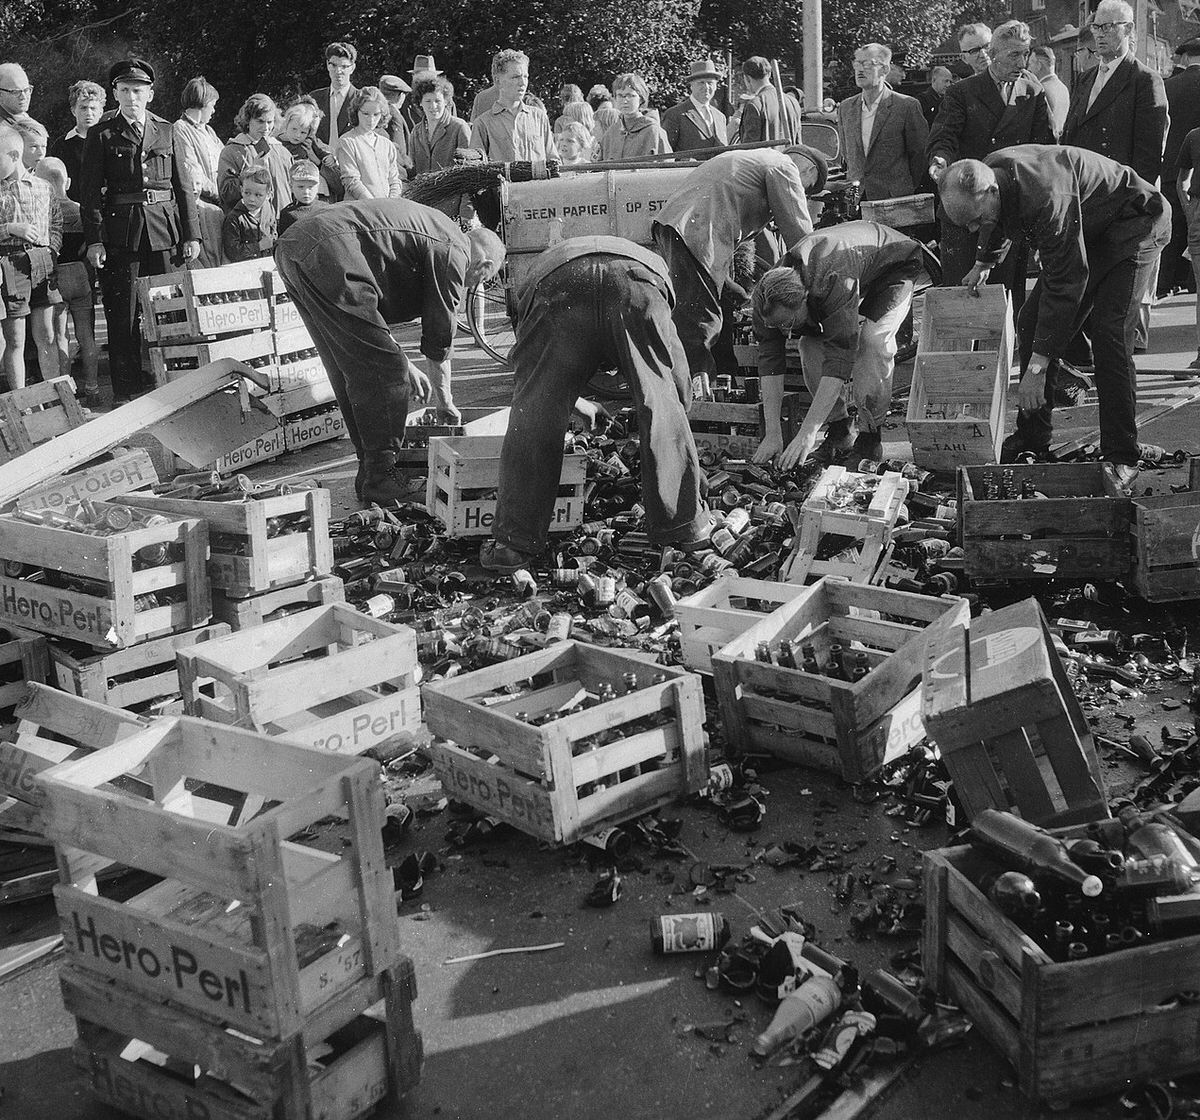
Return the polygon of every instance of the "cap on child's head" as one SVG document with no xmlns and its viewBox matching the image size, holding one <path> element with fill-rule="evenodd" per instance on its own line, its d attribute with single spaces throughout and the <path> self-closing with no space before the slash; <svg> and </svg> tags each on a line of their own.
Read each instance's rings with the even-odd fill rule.
<svg viewBox="0 0 1200 1120">
<path fill-rule="evenodd" d="M 297 160 L 292 165 L 289 172 L 290 181 L 294 183 L 317 183 L 321 180 L 319 170 L 310 160 Z"/>
</svg>

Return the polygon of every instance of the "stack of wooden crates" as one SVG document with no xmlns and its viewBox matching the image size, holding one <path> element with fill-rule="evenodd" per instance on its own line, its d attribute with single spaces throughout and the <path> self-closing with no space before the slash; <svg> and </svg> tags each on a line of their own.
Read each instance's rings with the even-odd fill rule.
<svg viewBox="0 0 1200 1120">
<path fill-rule="evenodd" d="M 213 268 L 181 271 L 138 281 L 144 336 L 150 344 L 149 357 L 156 384 L 161 384 L 220 358 L 233 358 L 259 370 L 269 388 L 261 402 L 278 419 L 275 427 L 212 463 L 191 464 L 229 472 L 291 451 L 345 435 L 345 426 L 326 373 L 312 341 L 270 257 Z"/>
<path fill-rule="evenodd" d="M 54 891 L 67 957 L 61 976 L 64 1004 L 77 1023 L 76 1055 L 94 1096 L 126 1113 L 154 1120 L 163 1116 L 237 1117 L 241 1120 L 356 1120 L 387 1098 L 395 1103 L 419 1079 L 423 1044 L 411 1018 L 416 986 L 411 961 L 401 955 L 392 888 L 381 841 L 385 805 L 376 763 L 293 746 L 249 732 L 185 718 L 160 721 L 108 748 L 42 773 L 47 829 L 59 854 L 60 884 Z M 194 814 L 190 789 L 197 780 L 263 798 L 272 806 L 244 824 L 220 825 Z M 162 876 L 161 882 L 122 902 L 100 896 L 91 871 L 97 856 Z M 349 842 L 331 853 L 315 845 L 313 824 L 331 813 L 348 819 Z M 137 793 L 111 783 L 134 769 L 148 786 Z"/>
</svg>

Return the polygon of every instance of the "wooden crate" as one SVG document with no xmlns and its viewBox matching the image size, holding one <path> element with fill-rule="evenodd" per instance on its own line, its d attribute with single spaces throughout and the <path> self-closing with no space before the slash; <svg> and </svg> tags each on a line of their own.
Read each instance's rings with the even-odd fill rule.
<svg viewBox="0 0 1200 1120">
<path fill-rule="evenodd" d="M 293 612 L 315 606 L 345 601 L 343 580 L 331 576 L 308 582 L 289 586 L 245 598 L 234 598 L 219 590 L 213 590 L 212 605 L 214 619 L 228 624 L 234 632 L 261 626 L 275 612 L 285 610 Z"/>
<path fill-rule="evenodd" d="M 803 589 L 792 584 L 734 576 L 717 579 L 693 595 L 679 600 L 675 607 L 679 625 L 683 664 L 691 670 L 712 673 L 712 655 L 766 614 L 803 593 Z"/>
<path fill-rule="evenodd" d="M 1162 1080 L 1200 1069 L 1200 1054 L 1192 1042 L 1200 1028 L 1200 1004 L 1180 996 L 1195 989 L 1195 958 L 1200 949 L 1200 936 L 1183 937 L 1130 948 L 1098 957 L 1059 963 L 990 903 L 975 883 L 985 872 L 1001 867 L 976 848 L 965 846 L 923 853 L 925 918 L 922 958 L 926 980 L 942 999 L 959 1005 L 1016 1070 L 1021 1093 L 1057 1108 L 1072 1100 L 1120 1092 L 1131 1082 Z M 1085 835 L 1083 827 L 1056 830 L 1063 837 Z"/>
<path fill-rule="evenodd" d="M 707 450 L 739 459 L 752 457 L 766 434 L 762 403 L 747 404 L 697 400 L 692 403 L 688 411 L 688 420 L 698 451 Z M 798 394 L 784 393 L 781 406 L 781 424 L 785 447 L 797 432 L 808 408 Z"/>
<path fill-rule="evenodd" d="M 1200 489 L 1197 485 L 1197 469 L 1200 459 L 1192 459 L 1192 487 L 1190 492 L 1132 498 L 1134 546 L 1133 587 L 1142 598 L 1150 602 L 1169 602 L 1200 597 Z"/>
<path fill-rule="evenodd" d="M 275 415 L 284 419 L 308 412 L 316 408 L 326 408 L 335 402 L 334 390 L 330 382 L 326 380 L 305 384 L 298 384 L 286 390 L 267 394 L 260 398 L 262 404 Z"/>
<path fill-rule="evenodd" d="M 35 446 L 46 442 L 85 423 L 88 419 L 76 399 L 70 378 L 58 377 L 48 381 L 0 394 L 0 464 L 31 450 Z"/>
<path fill-rule="evenodd" d="M 963 465 L 998 463 L 1004 435 L 1008 386 L 1013 357 L 1013 326 L 1007 291 L 1000 285 L 986 285 L 975 298 L 963 288 L 931 288 L 924 295 L 924 308 L 905 422 L 915 463 L 926 470 L 951 472 Z"/>
<path fill-rule="evenodd" d="M 1091 733 L 1054 646 L 1038 601 L 1031 598 L 980 616 L 966 629 L 946 629 L 927 644 L 923 681 L 923 719 L 926 732 L 938 747 L 968 821 L 986 807 L 1011 811 L 1041 826 L 1085 822 L 1109 815 L 1104 781 Z"/>
<path fill-rule="evenodd" d="M 879 223 L 899 229 L 932 223 L 934 219 L 934 195 L 930 193 L 920 193 L 881 200 L 863 200 L 859 203 L 863 220 Z"/>
<path fill-rule="evenodd" d="M 204 339 L 265 329 L 270 326 L 270 314 L 263 278 L 263 262 L 253 260 L 210 268 L 185 270 L 138 279 L 138 295 L 141 308 L 142 336 L 150 343 Z"/>
<path fill-rule="evenodd" d="M 176 659 L 176 650 L 228 635 L 232 631 L 226 623 L 215 623 L 178 634 L 143 642 L 126 649 L 106 654 L 83 653 L 78 647 L 55 640 L 49 647 L 57 687 L 71 694 L 116 707 L 125 708 L 156 698 L 178 694 L 180 689 Z"/>
<path fill-rule="evenodd" d="M 1110 464 L 1084 463 L 962 467 L 958 471 L 958 524 L 965 556 L 964 571 L 973 578 L 1106 580 L 1126 578 L 1132 562 L 1129 535 L 1130 499 L 1121 492 Z M 985 499 L 989 478 L 1000 484 L 1008 471 L 1018 488 L 1027 479 L 1046 499 Z"/>
<path fill-rule="evenodd" d="M 271 258 L 264 258 L 261 262 L 263 269 L 263 281 L 269 303 L 270 324 L 272 331 L 285 331 L 304 326 L 302 318 Z"/>
<path fill-rule="evenodd" d="M 0 517 L 0 559 L 33 568 L 56 582 L 0 575 L 0 621 L 74 640 L 99 649 L 125 648 L 147 639 L 191 629 L 208 621 L 211 609 L 206 566 L 208 548 L 207 525 L 196 519 L 174 519 L 163 525 L 99 536 L 33 524 L 8 515 Z M 139 568 L 134 556 L 139 550 L 165 543 L 179 558 L 157 567 Z M 182 600 L 142 610 L 134 600 L 148 594 L 180 595 Z M 96 510 L 123 509 L 110 503 L 97 502 Z"/>
<path fill-rule="evenodd" d="M 275 366 L 276 379 L 271 389 L 278 392 L 286 392 L 306 386 L 317 386 L 328 383 L 328 375 L 307 328 L 301 323 L 286 329 L 278 329 L 274 332 L 276 361 Z"/>
<path fill-rule="evenodd" d="M 310 413 L 290 416 L 283 420 L 284 443 L 286 450 L 293 451 L 346 436 L 347 432 L 343 416 L 335 405 L 331 408 L 324 408 Z"/>
<path fill-rule="evenodd" d="M 505 436 L 460 436 L 429 439 L 426 510 L 443 521 L 450 538 L 490 537 L 497 505 L 496 494 L 500 477 L 500 456 Z M 583 453 L 564 453 L 559 490 L 549 531 L 553 533 L 570 532 L 582 524 L 587 460 Z"/>
<path fill-rule="evenodd" d="M 259 371 L 272 382 L 277 379 L 276 361 L 273 336 L 269 330 L 259 330 L 251 333 L 199 342 L 154 346 L 149 348 L 150 363 L 155 385 L 161 386 L 220 358 L 232 358 Z"/>
<path fill-rule="evenodd" d="M 203 519 L 209 526 L 208 576 L 211 587 L 234 597 L 244 597 L 331 574 L 333 566 L 333 551 L 329 535 L 330 495 L 327 489 L 316 489 L 238 502 L 185 499 L 139 495 L 120 500 L 126 505 L 170 516 Z"/>
<path fill-rule="evenodd" d="M 385 815 L 377 763 L 305 749 L 245 730 L 182 717 L 161 720 L 103 750 L 44 771 L 38 779 L 44 793 L 46 827 L 60 855 L 61 882 L 54 894 L 72 969 L 172 1010 L 174 1016 L 245 1032 L 259 1040 L 288 1040 L 313 1029 L 348 998 L 376 1002 L 374 978 L 400 960 L 392 888 L 379 833 Z M 97 896 L 88 876 L 76 870 L 77 853 L 93 853 L 164 878 L 124 903 Z M 274 806 L 239 825 L 218 825 L 193 814 L 191 782 L 211 783 L 269 800 Z M 350 843 L 331 854 L 296 839 L 319 820 L 334 813 L 347 818 Z M 107 937 L 134 941 L 133 958 L 107 952 Z M 137 770 L 148 789 L 118 789 L 112 781 Z M 104 1016 L 81 1016 L 104 1025 Z"/>
<path fill-rule="evenodd" d="M 888 549 L 891 535 L 908 494 L 909 484 L 898 472 L 887 472 L 881 476 L 859 474 L 837 465 L 825 468 L 801 509 L 801 519 L 791 553 L 782 566 L 781 573 L 787 583 L 804 584 L 827 575 L 841 576 L 861 582 L 871 582 Z M 874 491 L 866 509 L 841 507 L 837 495 L 843 488 L 857 485 L 873 487 Z M 818 551 L 827 536 L 847 537 L 851 539 L 837 556 L 818 560 Z"/>
<path fill-rule="evenodd" d="M 413 629 L 376 620 L 342 603 L 308 609 L 177 654 L 185 711 L 218 723 L 249 727 L 324 751 L 358 755 L 370 747 L 413 731 L 421 724 L 420 693 L 416 685 L 417 652 L 416 635 Z M 202 685 L 211 678 L 212 696 Z"/>
<path fill-rule="evenodd" d="M 84 500 L 107 500 L 120 495 L 154 486 L 159 479 L 152 457 L 144 447 L 131 448 L 118 448 L 98 461 L 77 471 L 62 475 L 43 485 L 30 490 L 17 499 L 15 506 L 22 509 L 50 509 L 62 512 Z"/>
<path fill-rule="evenodd" d="M 969 616 L 968 602 L 956 597 L 935 598 L 825 577 L 757 623 L 712 656 L 714 677 L 726 739 L 735 751 L 767 753 L 840 775 L 849 781 L 859 782 L 924 737 L 919 687 L 926 641 L 938 641 L 945 628 L 963 625 Z M 819 666 L 827 666 L 831 644 L 841 644 L 849 657 L 864 652 L 870 671 L 856 683 L 755 660 L 756 646 L 765 641 L 775 650 L 785 639 L 812 643 Z"/>
<path fill-rule="evenodd" d="M 190 464 L 196 467 L 211 467 L 221 473 L 236 473 L 248 466 L 263 462 L 271 461 L 281 456 L 288 450 L 286 442 L 284 424 L 278 421 L 277 426 L 257 436 L 241 446 L 219 457 L 210 464 Z"/>
<path fill-rule="evenodd" d="M 45 682 L 49 677 L 49 654 L 46 640 L 43 635 L 12 626 L 0 627 L 0 721 L 7 723 L 12 719 L 14 709 L 25 696 L 28 682 Z"/>
<path fill-rule="evenodd" d="M 598 830 L 643 814 L 704 786 L 709 778 L 703 739 L 704 708 L 699 677 L 682 670 L 656 665 L 622 651 L 600 648 L 569 640 L 484 669 L 426 685 L 422 691 L 428 728 L 442 738 L 430 747 L 434 766 L 448 794 L 544 841 L 569 844 Z M 587 692 L 595 695 L 602 681 L 621 689 L 623 673 L 636 672 L 642 688 L 540 726 L 516 718 L 519 711 L 533 717 L 573 703 Z M 499 689 L 526 681 L 530 690 L 505 698 Z M 666 718 L 662 725 L 643 730 L 646 717 Z M 657 673 L 665 678 L 661 683 L 645 684 Z M 609 741 L 589 750 L 602 737 Z"/>
</svg>

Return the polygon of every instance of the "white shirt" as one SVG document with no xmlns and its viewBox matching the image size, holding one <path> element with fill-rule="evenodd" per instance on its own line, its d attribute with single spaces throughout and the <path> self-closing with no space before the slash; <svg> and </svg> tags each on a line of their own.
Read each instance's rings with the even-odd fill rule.
<svg viewBox="0 0 1200 1120">
<path fill-rule="evenodd" d="M 1089 110 L 1094 104 L 1099 94 L 1117 66 L 1124 60 L 1125 54 L 1108 61 L 1102 60 L 1098 63 L 1097 72 L 1087 106 Z"/>
<path fill-rule="evenodd" d="M 701 104 L 693 95 L 689 94 L 689 99 L 700 114 L 710 132 L 714 132 L 714 120 L 711 105 Z"/>
<path fill-rule="evenodd" d="M 868 105 L 865 94 L 863 95 L 861 113 L 861 135 L 864 154 L 868 152 L 877 112 L 889 92 L 888 88 L 885 84 L 879 96 L 872 105 Z"/>
<path fill-rule="evenodd" d="M 341 108 L 349 92 L 349 86 L 339 94 L 331 86 L 329 115 L 330 123 L 330 138 L 329 145 L 331 149 L 336 145 L 339 135 L 338 125 Z"/>
</svg>

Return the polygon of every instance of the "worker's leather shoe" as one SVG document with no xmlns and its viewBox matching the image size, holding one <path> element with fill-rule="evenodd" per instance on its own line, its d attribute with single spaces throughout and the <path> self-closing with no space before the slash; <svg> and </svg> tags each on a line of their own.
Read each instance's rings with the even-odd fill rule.
<svg viewBox="0 0 1200 1120">
<path fill-rule="evenodd" d="M 424 483 L 398 474 L 396 470 L 396 453 L 391 451 L 363 452 L 362 467 L 363 476 L 359 498 L 364 505 L 377 504 L 384 506 L 393 503 L 404 503 L 412 500 L 424 490 Z"/>
<path fill-rule="evenodd" d="M 879 431 L 861 430 L 855 439 L 851 451 L 850 459 L 854 461 L 869 460 L 877 462 L 882 459 L 883 449 Z"/>
<path fill-rule="evenodd" d="M 851 419 L 847 417 L 841 420 L 831 422 L 827 425 L 825 437 L 822 442 L 812 453 L 810 460 L 820 465 L 828 465 L 844 457 L 853 448 L 856 436 L 855 428 Z"/>
<path fill-rule="evenodd" d="M 1048 445 L 1040 448 L 1030 446 L 1022 439 L 1018 433 L 1014 433 L 1005 438 L 1002 445 L 1000 460 L 1002 464 L 1017 463 L 1022 455 L 1030 454 L 1039 459 L 1046 457 L 1050 451 Z"/>
<path fill-rule="evenodd" d="M 480 554 L 480 564 L 485 570 L 508 574 L 528 568 L 537 560 L 535 556 L 519 551 L 490 538 L 481 545 Z"/>
</svg>

